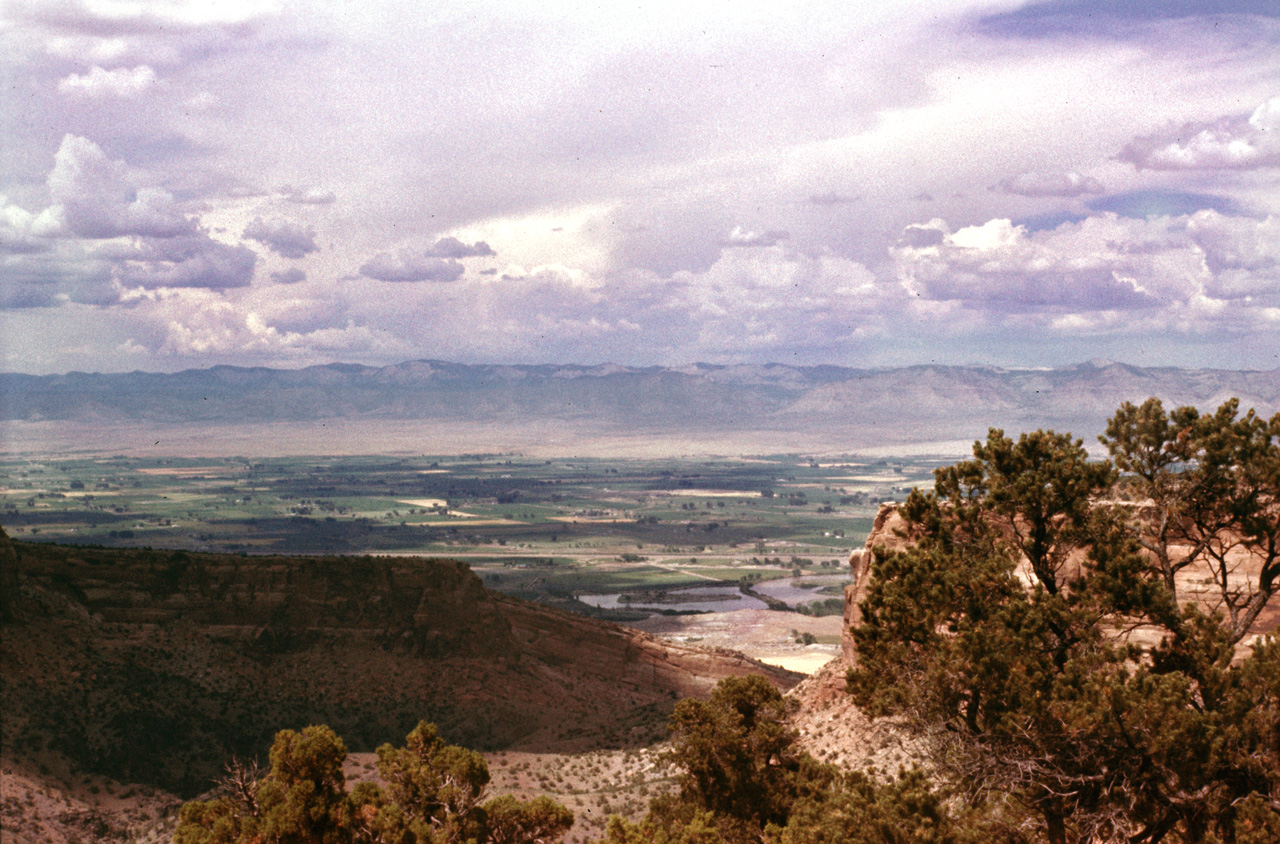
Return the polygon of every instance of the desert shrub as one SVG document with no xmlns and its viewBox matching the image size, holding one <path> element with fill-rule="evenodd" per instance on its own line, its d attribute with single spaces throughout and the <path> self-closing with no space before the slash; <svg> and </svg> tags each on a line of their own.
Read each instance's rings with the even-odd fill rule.
<svg viewBox="0 0 1280 844">
<path fill-rule="evenodd" d="M 327 727 L 313 726 L 298 732 L 287 730 L 278 733 L 270 753 L 270 770 L 260 778 L 252 765 L 232 765 L 222 784 L 223 796 L 207 801 L 194 800 L 182 806 L 174 844 L 246 844 L 269 841 L 281 844 L 351 844 L 362 841 L 396 842 L 400 844 L 438 844 L 471 840 L 480 844 L 528 844 L 558 841 L 573 824 L 573 813 L 546 797 L 524 802 L 508 796 L 482 801 L 490 777 L 484 758 L 474 751 L 444 743 L 434 725 L 422 722 L 410 733 L 403 749 L 385 745 L 378 749 L 378 769 L 385 788 L 363 782 L 348 792 L 341 769 L 347 753 L 342 740 Z"/>
</svg>

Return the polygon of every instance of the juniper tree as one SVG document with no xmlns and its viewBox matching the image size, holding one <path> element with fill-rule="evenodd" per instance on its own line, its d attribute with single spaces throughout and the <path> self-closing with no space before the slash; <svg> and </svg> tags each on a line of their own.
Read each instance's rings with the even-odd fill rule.
<svg viewBox="0 0 1280 844">
<path fill-rule="evenodd" d="M 341 768 L 347 752 L 340 738 L 324 725 L 278 732 L 270 753 L 270 770 L 259 779 L 251 766 L 233 765 L 221 797 L 207 801 L 191 801 L 182 807 L 174 844 L 353 844 L 364 841 L 373 844 L 550 844 L 561 839 L 573 824 L 573 814 L 545 796 L 526 802 L 507 795 L 481 802 L 490 776 L 484 758 L 474 751 L 446 744 L 430 723 L 422 722 L 409 734 L 404 748 L 383 745 L 378 751 L 378 769 L 386 788 L 362 782 L 348 793 Z"/>
<path fill-rule="evenodd" d="M 1130 474 L 1129 484 L 1140 505 L 1132 526 L 1157 568 L 1173 601 L 1179 600 L 1176 574 L 1198 562 L 1208 568 L 1233 642 L 1243 640 L 1280 585 L 1280 413 L 1266 421 L 1251 410 L 1240 417 L 1236 399 L 1223 403 L 1214 414 L 1203 416 L 1193 407 L 1179 407 L 1167 415 L 1159 399 L 1151 398 L 1138 407 L 1127 403 L 1118 410 L 1101 438 L 1119 467 Z"/>
<path fill-rule="evenodd" d="M 1242 840 L 1280 819 L 1280 753 L 1275 716 L 1280 713 L 1280 657 L 1274 644 L 1262 644 L 1236 663 L 1237 623 L 1189 607 L 1176 610 L 1150 546 L 1153 533 L 1140 533 L 1121 510 L 1102 501 L 1113 475 L 1108 463 L 1090 464 L 1079 442 L 1050 432 L 1024 435 L 1016 444 L 994 430 L 986 444 L 975 443 L 974 459 L 938 471 L 934 492 L 914 492 L 902 509 L 915 544 L 901 551 L 874 550 L 872 573 L 855 636 L 859 662 L 849 675 L 849 689 L 859 704 L 878 714 L 902 714 L 930 741 L 939 770 L 1015 839 L 1027 829 L 1054 844 L 1076 841 Z M 1231 408 L 1194 432 L 1202 467 L 1232 466 L 1230 483 L 1216 467 L 1213 483 L 1237 502 L 1223 509 L 1248 536 L 1265 536 L 1267 530 L 1244 520 L 1268 514 L 1270 501 L 1250 492 L 1271 475 L 1264 428 L 1249 416 L 1238 426 Z M 1133 454 L 1121 468 L 1158 477 L 1174 465 L 1161 446 Z M 1203 543 L 1202 554 L 1222 553 L 1221 539 Z"/>
</svg>

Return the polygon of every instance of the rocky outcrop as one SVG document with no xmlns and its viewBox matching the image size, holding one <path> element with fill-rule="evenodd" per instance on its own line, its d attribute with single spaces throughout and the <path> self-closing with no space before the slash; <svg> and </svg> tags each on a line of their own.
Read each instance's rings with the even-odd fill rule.
<svg viewBox="0 0 1280 844">
<path fill-rule="evenodd" d="M 841 645 L 841 657 L 846 666 L 852 666 L 856 660 L 856 653 L 850 629 L 861 622 L 860 606 L 868 584 L 875 547 L 883 547 L 891 550 L 904 548 L 910 542 L 902 534 L 905 523 L 895 503 L 882 503 L 874 519 L 872 528 L 863 548 L 850 552 L 849 561 L 853 582 L 845 586 L 843 622 Z"/>
<path fill-rule="evenodd" d="M 845 587 L 841 658 L 848 667 L 856 663 L 856 651 L 849 628 L 861 622 L 860 607 L 868 585 L 874 547 L 883 547 L 889 550 L 901 550 L 912 543 L 905 535 L 906 523 L 894 503 L 881 504 L 863 549 L 852 551 L 849 560 L 854 582 Z M 1196 603 L 1204 612 L 1211 612 L 1220 605 L 1221 598 L 1215 575 L 1204 562 L 1200 561 L 1183 570 L 1178 579 L 1179 598 L 1185 603 Z M 1241 647 L 1247 647 L 1260 636 L 1271 635 L 1280 627 L 1280 602 L 1272 601 L 1256 619 Z M 1258 560 L 1241 557 L 1232 575 L 1237 578 L 1257 578 Z M 1127 633 L 1135 641 L 1144 636 L 1156 642 L 1162 634 L 1160 628 L 1141 626 Z M 1034 574 L 1023 557 L 1019 573 L 1026 584 L 1034 582 Z M 1073 565 L 1083 565 L 1084 553 L 1077 550 L 1069 559 Z"/>
</svg>

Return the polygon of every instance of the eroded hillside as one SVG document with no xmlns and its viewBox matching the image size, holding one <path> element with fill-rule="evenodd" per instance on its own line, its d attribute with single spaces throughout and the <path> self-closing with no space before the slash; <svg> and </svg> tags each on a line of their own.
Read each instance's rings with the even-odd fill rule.
<svg viewBox="0 0 1280 844">
<path fill-rule="evenodd" d="M 463 563 L 407 558 L 244 557 L 177 552 L 127 551 L 12 543 L 4 536 L 4 624 L 0 655 L 5 681 L 0 697 L 6 772 L 30 778 L 41 789 L 68 789 L 94 778 L 188 796 L 205 790 L 229 756 L 262 753 L 277 729 L 329 723 L 356 752 L 401 739 L 422 717 L 437 722 L 449 740 L 480 748 L 510 747 L 562 751 L 645 743 L 662 734 L 665 717 L 677 697 L 706 694 L 719 679 L 733 674 L 766 673 L 781 687 L 790 687 L 799 677 L 725 651 L 669 643 L 638 632 L 489 593 Z"/>
</svg>

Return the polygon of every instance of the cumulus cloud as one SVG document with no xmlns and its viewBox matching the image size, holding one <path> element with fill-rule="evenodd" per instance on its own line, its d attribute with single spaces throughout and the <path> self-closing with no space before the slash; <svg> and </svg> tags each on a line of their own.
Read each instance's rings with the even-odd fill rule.
<svg viewBox="0 0 1280 844">
<path fill-rule="evenodd" d="M 780 230 L 769 230 L 758 232 L 745 229 L 736 225 L 721 245 L 728 247 L 772 247 L 783 241 L 788 240 L 790 236 L 788 232 Z"/>
<path fill-rule="evenodd" d="M 1201 292 L 1207 280 L 1201 255 L 1187 235 L 1185 219 L 1132 220 L 1107 213 L 1034 234 L 1004 218 L 950 232 L 940 220 L 915 228 L 917 232 L 892 250 L 900 280 L 911 295 L 928 300 L 960 303 L 995 315 L 1037 312 L 1060 315 L 1065 312 L 1155 309 L 1184 302 Z M 927 228 L 938 231 L 941 237 L 920 237 Z"/>
<path fill-rule="evenodd" d="M 250 248 L 222 243 L 203 234 L 163 239 L 147 239 L 135 245 L 121 248 L 104 248 L 100 254 L 117 262 L 120 281 L 126 286 L 150 288 L 171 287 L 219 290 L 249 286 L 258 255 Z"/>
<path fill-rule="evenodd" d="M 0 253 L 15 254 L 47 251 L 51 246 L 39 236 L 40 222 L 36 215 L 18 206 L 9 204 L 5 196 L 0 194 Z"/>
<path fill-rule="evenodd" d="M 1150 317 L 1198 331 L 1209 302 L 1238 318 L 1279 305 L 1272 247 L 1278 233 L 1241 213 L 1274 213 L 1274 108 L 1262 83 L 1273 76 L 1275 19 L 1249 18 L 1228 37 L 1156 12 L 1115 9 L 1104 0 L 1003 3 L 1020 21 L 1065 15 L 1073 32 L 1106 14 L 1096 31 L 1128 21 L 1127 39 L 1050 37 L 1014 44 L 973 35 L 974 21 L 998 11 L 991 3 L 859 4 L 787 14 L 762 6 L 727 18 L 708 5 L 675 17 L 592 9 L 568 17 L 544 4 L 424 17 L 398 1 L 371 17 L 329 14 L 325 5 L 167 0 L 161 3 L 19 0 L 0 14 L 0 60 L 24 119 L 0 122 L 7 177 L 0 190 L 0 278 L 12 303 L 47 306 L 49 324 L 93 310 L 65 304 L 126 298 L 110 315 L 121 327 L 145 310 L 181 325 L 170 348 L 264 357 L 324 343 L 356 353 L 363 325 L 399 338 L 406 356 L 664 361 L 706 358 L 854 362 L 857 338 L 897 338 L 906 363 L 929 358 L 996 359 L 987 344 L 951 342 L 957 325 L 984 325 L 1003 343 L 1003 362 L 1048 361 L 1044 331 L 1008 331 L 1010 325 L 1122 332 Z M 313 318 L 273 311 L 266 299 L 338 300 Z M 1264 0 L 1187 0 L 1177 8 L 1266 8 Z M 125 331 L 98 346 L 107 356 L 127 336 L 157 350 L 168 331 L 146 336 Z M 1240 115 L 1148 136 L 1154 128 L 1231 111 Z M 1047 210 L 1022 227 L 996 219 Z M 25 365 L 59 367 L 55 351 Z M 1123 147 L 1143 173 L 1113 158 Z M 484 115 L 451 104 L 488 102 Z M 445 39 L 457 49 L 422 50 Z M 1064 220 L 1061 208 L 1092 217 Z"/>
<path fill-rule="evenodd" d="M 306 272 L 298 268 L 294 267 L 282 271 L 270 273 L 270 278 L 274 283 L 281 284 L 294 284 L 306 280 L 307 276 Z"/>
<path fill-rule="evenodd" d="M 1102 194 L 1105 189 L 1102 183 L 1093 177 L 1073 171 L 1063 173 L 1024 172 L 1000 182 L 999 189 L 1006 193 L 1032 197 L 1072 197 L 1088 194 Z"/>
<path fill-rule="evenodd" d="M 111 161 L 95 143 L 72 134 L 63 138 L 47 181 L 52 204 L 36 214 L 0 199 L 0 299 L 6 308 L 56 307 L 71 304 L 107 305 L 136 303 L 141 292 L 167 288 L 203 288 L 216 291 L 249 286 L 258 257 L 252 249 L 215 240 L 200 228 L 198 221 L 180 212 L 171 194 L 156 188 L 138 187 L 122 161 Z"/>
<path fill-rule="evenodd" d="M 423 254 L 403 249 L 394 253 L 380 252 L 361 266 L 359 272 L 363 276 L 377 280 L 391 282 L 413 282 L 424 281 L 447 282 L 455 281 L 464 274 L 465 268 L 457 260 L 428 257 Z"/>
<path fill-rule="evenodd" d="M 320 249 L 315 242 L 315 231 L 311 228 L 280 220 L 265 221 L 261 218 L 256 218 L 243 230 L 242 237 L 261 243 L 277 254 L 290 259 L 299 259 Z"/>
<path fill-rule="evenodd" d="M 927 224 L 911 225 L 904 228 L 898 245 L 916 249 L 938 246 L 943 243 L 948 232 L 945 222 L 940 220 L 934 220 Z"/>
<path fill-rule="evenodd" d="M 453 237 L 449 236 L 437 240 L 435 244 L 425 252 L 428 257 L 455 259 L 473 257 L 488 257 L 496 254 L 487 242 L 478 241 L 470 245 L 464 243 Z"/>
<path fill-rule="evenodd" d="M 99 146 L 86 138 L 68 134 L 63 139 L 55 156 L 55 164 L 46 181 L 54 204 L 50 211 L 70 234 L 88 238 L 109 238 L 131 235 L 162 238 L 190 234 L 196 230 L 196 223 L 178 210 L 171 195 L 163 189 L 133 186 L 123 162 L 109 160 Z"/>
<path fill-rule="evenodd" d="M 1248 116 L 1225 117 L 1211 124 L 1187 124 L 1177 129 L 1134 139 L 1120 154 L 1121 160 L 1128 161 L 1140 169 L 1167 170 L 1203 169 L 1208 170 L 1228 169 L 1241 170 L 1280 166 L 1280 97 L 1274 97 L 1259 106 Z"/>
<path fill-rule="evenodd" d="M 1214 275 L 1209 291 L 1217 298 L 1232 299 L 1259 297 L 1280 298 L 1280 218 L 1270 216 L 1261 221 L 1250 218 L 1232 217 L 1210 210 L 1195 213 L 1188 222 L 1187 228 L 1190 238 L 1204 253 L 1206 265 Z"/>
<path fill-rule="evenodd" d="M 334 356 L 349 359 L 353 356 L 407 356 L 409 349 L 402 341 L 383 330 L 349 319 L 342 323 L 303 330 L 292 330 L 281 326 L 270 315 L 251 306 L 247 311 L 235 304 L 199 291 L 184 291 L 183 295 L 149 305 L 151 318 L 163 324 L 163 337 L 158 350 L 161 355 L 176 357 L 244 356 L 290 360 L 327 360 Z"/>
<path fill-rule="evenodd" d="M 132 69 L 120 68 L 108 71 L 95 64 L 86 74 L 71 74 L 58 82 L 58 92 L 71 95 L 92 98 L 112 96 L 122 98 L 130 98 L 141 94 L 155 83 L 157 78 L 153 69 L 147 65 L 140 65 Z"/>
</svg>

